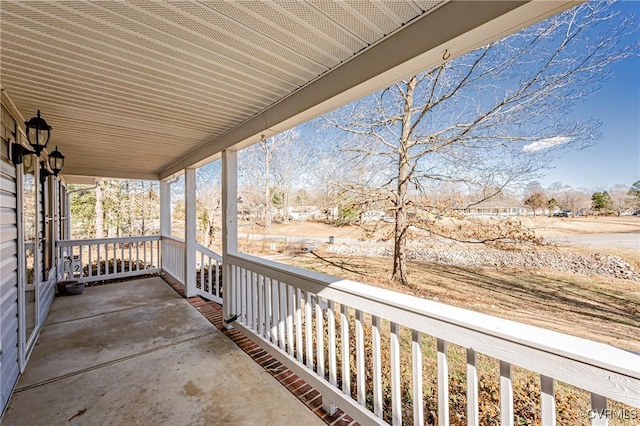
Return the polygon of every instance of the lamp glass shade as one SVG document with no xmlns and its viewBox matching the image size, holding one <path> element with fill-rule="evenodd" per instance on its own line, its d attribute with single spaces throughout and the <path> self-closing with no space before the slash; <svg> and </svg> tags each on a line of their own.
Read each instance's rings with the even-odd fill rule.
<svg viewBox="0 0 640 426">
<path fill-rule="evenodd" d="M 36 116 L 25 122 L 27 139 L 30 145 L 31 145 L 38 156 L 47 145 L 49 140 L 50 134 L 52 127 L 48 125 L 44 119 L 40 117 L 40 110 L 38 110 Z"/>
<path fill-rule="evenodd" d="M 58 147 L 56 146 L 55 150 L 49 154 L 48 162 L 49 166 L 56 176 L 57 176 L 59 172 L 63 169 L 64 165 L 64 156 L 58 151 Z"/>
</svg>

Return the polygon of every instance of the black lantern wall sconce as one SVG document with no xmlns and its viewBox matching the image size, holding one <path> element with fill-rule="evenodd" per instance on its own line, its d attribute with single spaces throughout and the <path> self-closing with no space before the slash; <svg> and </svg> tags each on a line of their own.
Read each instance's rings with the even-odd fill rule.
<svg viewBox="0 0 640 426">
<path fill-rule="evenodd" d="M 49 141 L 51 131 L 52 127 L 48 125 L 46 121 L 40 116 L 40 110 L 38 110 L 36 116 L 25 122 L 27 140 L 34 150 L 32 151 L 25 148 L 20 144 L 16 143 L 12 143 L 12 160 L 15 165 L 22 164 L 24 155 L 34 154 L 39 157 L 41 153 L 46 147 Z"/>
<path fill-rule="evenodd" d="M 49 154 L 48 159 L 48 169 L 45 165 L 45 161 L 41 161 L 41 168 L 40 179 L 43 184 L 48 176 L 57 176 L 61 172 L 64 165 L 64 155 L 62 155 L 56 146 L 55 150 Z"/>
<path fill-rule="evenodd" d="M 11 144 L 11 154 L 14 165 L 23 164 L 23 156 L 34 154 L 39 157 L 42 152 L 46 147 L 49 141 L 52 128 L 40 115 L 39 109 L 36 116 L 25 122 L 26 133 L 27 139 L 33 150 L 29 150 L 20 144 L 15 142 Z M 41 169 L 40 178 L 43 183 L 48 176 L 58 176 L 64 165 L 64 155 L 61 154 L 56 145 L 55 150 L 48 155 L 48 169 L 43 160 L 41 163 Z"/>
</svg>

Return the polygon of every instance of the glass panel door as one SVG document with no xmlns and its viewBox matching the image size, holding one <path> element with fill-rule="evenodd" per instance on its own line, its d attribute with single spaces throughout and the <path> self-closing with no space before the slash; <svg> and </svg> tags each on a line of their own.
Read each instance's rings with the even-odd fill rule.
<svg viewBox="0 0 640 426">
<path fill-rule="evenodd" d="M 34 155 L 25 155 L 23 161 L 23 169 L 22 186 L 23 200 L 22 211 L 23 215 L 24 261 L 25 272 L 24 277 L 24 301 L 25 323 L 25 341 L 27 347 L 37 323 L 37 287 L 39 279 L 39 272 L 37 251 L 38 249 L 38 234 L 37 223 L 38 219 L 37 210 L 37 178 L 36 174 L 37 162 Z"/>
</svg>

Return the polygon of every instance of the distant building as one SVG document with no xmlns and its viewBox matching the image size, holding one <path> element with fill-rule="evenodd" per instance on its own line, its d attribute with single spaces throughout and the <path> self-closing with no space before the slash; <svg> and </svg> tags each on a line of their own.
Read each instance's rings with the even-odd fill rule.
<svg viewBox="0 0 640 426">
<path fill-rule="evenodd" d="M 378 210 L 370 210 L 362 213 L 361 222 L 376 222 L 381 221 L 388 222 L 392 222 L 395 220 L 386 213 L 386 212 Z"/>
<path fill-rule="evenodd" d="M 468 216 L 481 217 L 505 217 L 527 215 L 533 215 L 531 208 L 511 204 L 507 202 L 502 202 L 486 201 L 488 202 L 483 202 L 468 208 L 459 208 L 453 209 Z"/>
<path fill-rule="evenodd" d="M 318 219 L 322 217 L 322 212 L 315 206 L 298 206 L 294 207 L 288 207 L 288 216 L 290 220 L 314 220 Z"/>
</svg>

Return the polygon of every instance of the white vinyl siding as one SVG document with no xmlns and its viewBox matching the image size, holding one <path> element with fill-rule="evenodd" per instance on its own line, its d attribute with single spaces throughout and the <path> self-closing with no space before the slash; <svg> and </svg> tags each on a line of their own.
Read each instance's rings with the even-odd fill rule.
<svg viewBox="0 0 640 426">
<path fill-rule="evenodd" d="M 2 352 L 0 359 L 0 412 L 4 411 L 19 375 L 18 324 L 18 235 L 16 201 L 16 171 L 14 166 L 8 159 L 8 139 L 13 137 L 15 123 L 3 107 L 2 116 L 0 151 L 0 322 L 2 326 L 0 330 L 0 345 Z"/>
</svg>

